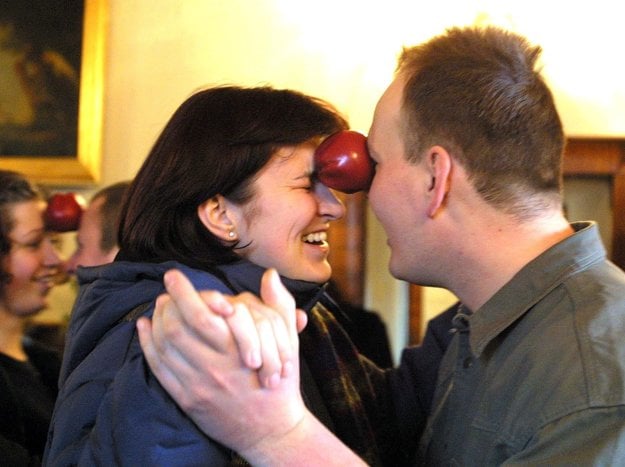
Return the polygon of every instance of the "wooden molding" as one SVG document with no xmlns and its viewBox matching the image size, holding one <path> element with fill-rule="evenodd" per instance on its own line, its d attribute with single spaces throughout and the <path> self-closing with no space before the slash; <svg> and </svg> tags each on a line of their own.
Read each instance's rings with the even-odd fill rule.
<svg viewBox="0 0 625 467">
<path fill-rule="evenodd" d="M 613 216 L 612 239 L 612 261 L 620 267 L 625 270 L 625 139 L 607 138 L 570 138 L 567 143 L 563 166 L 564 176 L 599 177 L 607 177 L 611 184 L 611 200 Z"/>
</svg>

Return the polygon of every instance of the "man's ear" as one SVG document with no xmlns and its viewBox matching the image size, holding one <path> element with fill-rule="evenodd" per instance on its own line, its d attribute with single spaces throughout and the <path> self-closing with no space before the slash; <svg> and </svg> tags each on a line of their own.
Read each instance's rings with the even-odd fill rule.
<svg viewBox="0 0 625 467">
<path fill-rule="evenodd" d="M 213 235 L 222 240 L 227 241 L 231 241 L 236 240 L 236 235 L 235 226 L 230 218 L 227 200 L 220 194 L 208 199 L 198 206 L 198 216 L 200 220 Z"/>
<path fill-rule="evenodd" d="M 428 216 L 433 218 L 436 214 L 444 205 L 446 196 L 449 190 L 451 181 L 452 160 L 450 155 L 447 150 L 440 146 L 433 146 L 428 152 L 426 156 L 426 163 L 431 177 L 428 191 L 430 195 L 430 200 L 427 211 Z"/>
</svg>

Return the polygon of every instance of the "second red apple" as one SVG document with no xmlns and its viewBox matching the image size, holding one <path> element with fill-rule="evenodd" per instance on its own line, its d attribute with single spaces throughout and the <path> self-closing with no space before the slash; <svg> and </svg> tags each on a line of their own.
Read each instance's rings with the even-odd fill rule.
<svg viewBox="0 0 625 467">
<path fill-rule="evenodd" d="M 44 215 L 45 223 L 48 230 L 58 232 L 64 232 L 73 231 L 78 229 L 85 203 L 80 196 L 73 193 L 56 193 L 50 197 Z"/>
</svg>

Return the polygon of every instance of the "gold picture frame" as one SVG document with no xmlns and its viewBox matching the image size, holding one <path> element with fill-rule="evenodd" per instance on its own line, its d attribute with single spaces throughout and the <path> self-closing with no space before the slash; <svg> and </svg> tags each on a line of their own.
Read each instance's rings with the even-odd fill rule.
<svg viewBox="0 0 625 467">
<path fill-rule="evenodd" d="M 18 171 L 37 183 L 56 185 L 79 185 L 96 183 L 100 181 L 102 145 L 105 47 L 107 16 L 107 0 L 84 0 L 84 14 L 78 113 L 77 146 L 77 154 L 62 156 L 41 156 L 0 155 L 0 168 Z"/>
</svg>

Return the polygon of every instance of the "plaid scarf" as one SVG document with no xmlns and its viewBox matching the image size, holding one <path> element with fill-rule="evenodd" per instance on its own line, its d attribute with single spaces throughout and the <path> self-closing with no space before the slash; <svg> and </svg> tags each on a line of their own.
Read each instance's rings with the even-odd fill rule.
<svg viewBox="0 0 625 467">
<path fill-rule="evenodd" d="M 370 417 L 375 413 L 374 391 L 356 349 L 343 329 L 332 314 L 322 303 L 318 302 L 310 309 L 307 327 L 300 336 L 300 342 L 302 355 L 312 374 L 330 416 L 333 426 L 329 427 L 341 440 L 370 465 L 381 465 L 381 458 L 374 431 Z M 308 389 L 303 387 L 302 390 L 305 395 Z"/>
</svg>

